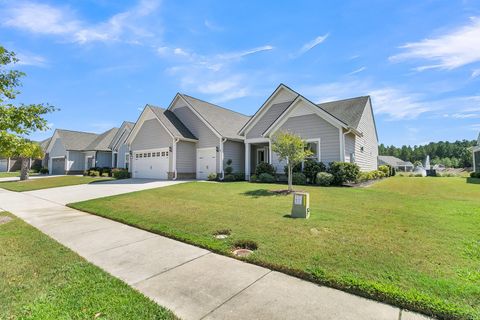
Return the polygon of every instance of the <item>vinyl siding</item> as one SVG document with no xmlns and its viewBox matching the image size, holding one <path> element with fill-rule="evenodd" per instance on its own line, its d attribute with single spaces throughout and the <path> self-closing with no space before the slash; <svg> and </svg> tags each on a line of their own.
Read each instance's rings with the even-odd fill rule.
<svg viewBox="0 0 480 320">
<path fill-rule="evenodd" d="M 290 104 L 290 102 L 282 102 L 284 103 L 275 104 L 271 105 L 261 116 L 257 121 L 253 127 L 246 133 L 246 139 L 255 138 L 261 138 L 264 131 L 278 118 L 281 113 L 283 113 Z"/>
<path fill-rule="evenodd" d="M 176 151 L 177 173 L 196 173 L 196 144 L 192 142 L 183 141 L 179 141 L 176 146 Z"/>
<path fill-rule="evenodd" d="M 245 144 L 242 142 L 228 140 L 223 144 L 224 156 L 224 169 L 227 165 L 226 163 L 230 158 L 232 161 L 231 168 L 233 168 L 233 172 L 237 173 L 245 171 Z"/>
<path fill-rule="evenodd" d="M 84 155 L 82 152 L 78 151 L 68 151 L 67 171 L 83 171 L 85 168 Z"/>
<path fill-rule="evenodd" d="M 112 153 L 108 151 L 109 152 L 103 151 L 98 151 L 97 153 L 96 162 L 96 166 L 99 167 L 111 167 L 112 163 Z"/>
<path fill-rule="evenodd" d="M 315 114 L 311 114 L 309 115 L 305 115 L 289 118 L 280 128 L 280 130 L 287 130 L 299 135 L 304 139 L 320 139 L 320 161 L 326 164 L 333 161 L 340 161 L 340 142 L 339 129 L 317 115 Z"/>
<path fill-rule="evenodd" d="M 367 105 L 361 118 L 358 126 L 358 130 L 363 133 L 363 137 L 356 136 L 355 149 L 355 156 L 356 162 L 359 166 L 362 171 L 371 171 L 377 169 L 378 149 L 378 144 L 375 129 L 375 125 L 371 107 L 369 101 Z M 364 150 L 362 152 L 361 147 L 363 146 Z"/>
<path fill-rule="evenodd" d="M 190 131 L 198 140 L 197 148 L 213 147 L 217 147 L 219 144 L 219 138 L 212 130 L 208 128 L 202 120 L 196 116 L 190 108 L 184 104 L 183 100 L 179 99 L 176 103 L 171 110 L 172 110 L 179 119 Z"/>
<path fill-rule="evenodd" d="M 160 123 L 157 119 L 151 119 L 145 121 L 142 125 L 132 142 L 131 147 L 132 151 L 139 150 L 152 149 L 168 147 L 172 145 L 172 139 L 170 135 Z"/>
<path fill-rule="evenodd" d="M 125 153 L 128 153 L 128 145 L 126 144 L 121 144 L 118 149 L 118 163 L 117 167 L 121 168 L 125 168 Z"/>
<path fill-rule="evenodd" d="M 57 138 L 55 141 L 49 154 L 50 156 L 50 158 L 55 157 L 64 156 L 66 155 L 66 151 L 61 140 L 61 138 Z"/>
</svg>

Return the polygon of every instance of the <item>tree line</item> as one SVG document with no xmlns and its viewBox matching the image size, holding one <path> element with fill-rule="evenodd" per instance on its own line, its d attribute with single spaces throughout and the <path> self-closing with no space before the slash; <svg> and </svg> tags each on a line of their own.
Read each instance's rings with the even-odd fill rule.
<svg viewBox="0 0 480 320">
<path fill-rule="evenodd" d="M 415 146 L 405 145 L 401 147 L 389 146 L 382 144 L 379 147 L 379 155 L 383 155 L 394 156 L 405 161 L 409 161 L 413 163 L 420 161 L 423 162 L 428 154 L 432 165 L 437 164 L 442 164 L 448 167 L 460 168 L 472 166 L 472 154 L 470 148 L 476 144 L 476 140 L 466 140 L 458 141 L 452 142 L 444 141 L 432 142 L 426 145 Z"/>
</svg>

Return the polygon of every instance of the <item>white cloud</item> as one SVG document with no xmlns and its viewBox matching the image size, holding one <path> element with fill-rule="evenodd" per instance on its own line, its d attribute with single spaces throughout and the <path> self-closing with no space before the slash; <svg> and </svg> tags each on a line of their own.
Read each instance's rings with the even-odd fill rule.
<svg viewBox="0 0 480 320">
<path fill-rule="evenodd" d="M 269 51 L 274 49 L 274 47 L 270 45 L 266 45 L 264 46 L 258 47 L 242 51 L 223 54 L 217 55 L 216 57 L 217 59 L 228 60 L 241 58 L 250 55 L 266 51 Z"/>
<path fill-rule="evenodd" d="M 349 75 L 353 75 L 361 72 L 367 69 L 364 65 L 363 67 L 361 67 L 347 74 Z"/>
<path fill-rule="evenodd" d="M 210 20 L 206 19 L 204 22 L 205 27 L 210 30 L 213 31 L 223 31 L 223 28 L 217 25 L 217 24 Z"/>
<path fill-rule="evenodd" d="M 13 2 L 5 5 L 0 16 L 3 20 L 3 25 L 9 27 L 20 29 L 31 33 L 40 34 L 61 36 L 68 41 L 82 44 L 90 42 L 123 41 L 131 43 L 137 43 L 139 38 L 152 36 L 153 34 L 141 26 L 140 20 L 144 17 L 150 15 L 159 7 L 159 0 L 142 0 L 135 6 L 129 10 L 114 15 L 105 21 L 97 24 L 90 24 L 80 19 L 67 7 L 54 6 L 28 1 L 23 1 Z"/>
<path fill-rule="evenodd" d="M 476 78 L 476 77 L 480 76 L 480 69 L 475 69 L 474 71 L 473 69 L 471 76 L 472 78 Z"/>
<path fill-rule="evenodd" d="M 401 47 L 405 51 L 388 59 L 395 62 L 413 59 L 430 61 L 433 63 L 415 68 L 419 71 L 430 69 L 444 69 L 451 70 L 469 64 L 480 61 L 480 25 L 480 18 L 471 18 L 470 23 L 460 27 L 445 34 L 416 42 L 408 43 Z"/>
<path fill-rule="evenodd" d="M 452 118 L 459 119 L 465 119 L 480 118 L 480 113 L 455 113 L 451 115 Z"/>
<path fill-rule="evenodd" d="M 329 36 L 328 32 L 327 34 L 319 36 L 305 44 L 302 47 L 299 51 L 296 56 L 299 56 L 304 54 L 314 48 L 318 45 L 324 42 Z"/>
<path fill-rule="evenodd" d="M 173 51 L 173 52 L 175 55 L 184 56 L 189 56 L 189 55 L 186 51 L 181 48 L 175 48 Z"/>
<path fill-rule="evenodd" d="M 30 66 L 43 67 L 47 66 L 47 61 L 44 57 L 37 55 L 25 53 L 17 53 L 16 56 L 19 60 L 17 64 L 19 65 Z"/>
</svg>

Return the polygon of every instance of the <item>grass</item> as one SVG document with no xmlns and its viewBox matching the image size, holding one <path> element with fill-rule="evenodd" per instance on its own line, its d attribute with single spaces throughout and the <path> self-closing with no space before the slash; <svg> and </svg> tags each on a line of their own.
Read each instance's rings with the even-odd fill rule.
<svg viewBox="0 0 480 320">
<path fill-rule="evenodd" d="M 20 171 L 15 171 L 13 172 L 0 172 L 0 178 L 13 177 L 19 177 L 20 175 Z M 39 174 L 37 173 L 30 172 L 30 176 L 34 176 Z"/>
<path fill-rule="evenodd" d="M 35 179 L 31 179 L 24 181 L 14 181 L 0 182 L 0 187 L 12 191 L 16 191 L 20 192 L 51 188 L 84 184 L 102 181 L 112 180 L 112 178 L 89 177 L 87 176 L 61 176 L 57 177 L 51 177 Z"/>
<path fill-rule="evenodd" d="M 287 218 L 292 204 L 291 196 L 273 195 L 270 190 L 284 189 L 285 185 L 240 183 L 221 183 L 211 184 L 194 182 L 77 203 L 70 206 L 203 247 L 229 256 L 236 240 L 252 240 L 258 244 L 258 249 L 246 259 L 250 262 L 269 267 L 316 282 L 442 318 L 480 319 L 480 185 L 467 184 L 465 178 L 416 178 L 396 177 L 381 181 L 367 188 L 344 188 L 296 187 L 310 193 L 311 217 L 307 220 Z M 212 234 L 221 229 L 231 230 L 231 235 L 225 240 L 215 239 Z"/>
<path fill-rule="evenodd" d="M 159 306 L 124 283 L 91 264 L 79 256 L 21 220 L 3 211 L 0 216 L 11 216 L 13 220 L 5 224 L 0 225 L 0 319 L 175 319 L 174 315 L 169 311 Z"/>
</svg>

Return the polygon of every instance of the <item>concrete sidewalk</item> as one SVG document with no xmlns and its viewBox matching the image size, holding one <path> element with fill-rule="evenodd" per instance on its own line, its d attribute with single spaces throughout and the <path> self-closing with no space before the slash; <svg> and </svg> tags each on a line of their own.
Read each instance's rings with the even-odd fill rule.
<svg viewBox="0 0 480 320">
<path fill-rule="evenodd" d="M 135 288 L 184 319 L 360 319 L 380 319 L 399 320 L 427 319 L 426 317 L 384 304 L 325 287 L 320 286 L 264 268 L 212 253 L 206 250 L 131 227 L 103 218 L 78 211 L 49 200 L 42 199 L 31 193 L 17 193 L 0 189 L 0 208 L 16 215 L 101 268 Z"/>
</svg>

